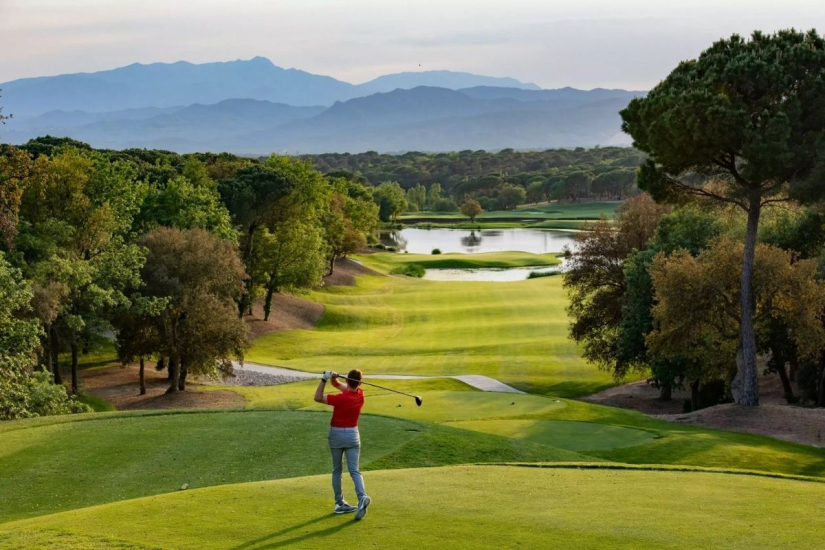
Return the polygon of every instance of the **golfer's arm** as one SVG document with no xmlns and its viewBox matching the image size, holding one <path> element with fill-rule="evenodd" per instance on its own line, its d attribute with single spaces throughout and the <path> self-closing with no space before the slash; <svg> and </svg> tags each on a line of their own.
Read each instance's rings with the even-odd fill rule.
<svg viewBox="0 0 825 550">
<path fill-rule="evenodd" d="M 340 382 L 337 378 L 333 378 L 332 380 L 331 378 L 331 382 L 338 390 L 342 391 L 345 391 L 346 387 L 346 385 Z"/>
<path fill-rule="evenodd" d="M 314 400 L 319 403 L 327 404 L 327 400 L 324 394 L 325 383 L 326 381 L 322 379 L 319 383 L 315 393 Z"/>
</svg>

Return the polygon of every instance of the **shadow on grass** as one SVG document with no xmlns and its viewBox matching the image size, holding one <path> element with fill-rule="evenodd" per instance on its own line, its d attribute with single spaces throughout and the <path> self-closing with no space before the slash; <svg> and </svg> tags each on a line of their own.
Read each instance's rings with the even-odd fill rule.
<svg viewBox="0 0 825 550">
<path fill-rule="evenodd" d="M 292 532 L 318 524 L 327 521 L 334 520 L 337 516 L 330 514 L 325 515 L 312 519 L 302 523 L 285 528 L 281 530 L 248 542 L 232 548 L 232 550 L 242 550 L 251 549 L 260 550 L 280 548 L 289 546 L 307 540 L 332 534 L 353 525 L 355 522 L 351 520 L 344 523 L 337 522 L 333 525 L 320 530 L 315 530 L 283 540 L 273 541 L 273 539 L 279 538 Z"/>
</svg>

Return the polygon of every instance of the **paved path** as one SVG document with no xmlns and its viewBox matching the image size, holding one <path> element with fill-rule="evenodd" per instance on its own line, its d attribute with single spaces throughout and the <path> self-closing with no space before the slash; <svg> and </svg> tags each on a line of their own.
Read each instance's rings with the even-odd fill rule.
<svg viewBox="0 0 825 550">
<path fill-rule="evenodd" d="M 365 379 L 380 380 L 403 380 L 449 378 L 463 382 L 482 391 L 516 393 L 525 393 L 490 377 L 477 375 L 433 376 L 399 375 L 380 374 L 365 376 Z M 234 363 L 235 367 L 254 372 L 271 375 L 304 379 L 317 379 L 321 377 L 320 373 L 312 373 L 288 369 L 281 367 L 269 366 L 246 362 L 242 367 L 238 363 Z"/>
</svg>

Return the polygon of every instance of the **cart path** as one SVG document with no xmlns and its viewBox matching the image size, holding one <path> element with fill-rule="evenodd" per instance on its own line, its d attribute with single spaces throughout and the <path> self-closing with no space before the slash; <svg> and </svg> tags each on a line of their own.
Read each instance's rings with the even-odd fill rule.
<svg viewBox="0 0 825 550">
<path fill-rule="evenodd" d="M 479 390 L 491 392 L 525 393 L 490 377 L 479 375 L 428 376 L 379 374 L 365 376 L 365 379 L 380 380 L 404 380 L 446 378 L 458 380 Z M 233 362 L 235 368 L 258 373 L 306 380 L 311 379 L 317 379 L 321 377 L 321 373 L 310 373 L 281 367 L 269 366 L 246 362 L 241 366 L 238 362 Z"/>
</svg>

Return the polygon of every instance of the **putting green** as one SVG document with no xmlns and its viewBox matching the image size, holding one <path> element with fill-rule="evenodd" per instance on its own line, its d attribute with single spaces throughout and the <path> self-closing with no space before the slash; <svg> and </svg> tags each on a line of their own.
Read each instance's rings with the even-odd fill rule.
<svg viewBox="0 0 825 550">
<path fill-rule="evenodd" d="M 572 451 L 589 451 L 606 450 L 641 445 L 659 437 L 655 432 L 618 426 L 585 422 L 544 420 L 475 420 L 448 423 L 449 426 L 544 444 Z"/>
<path fill-rule="evenodd" d="M 249 361 L 315 371 L 331 369 L 341 371 L 359 367 L 367 373 L 435 375 L 475 374 L 486 375 L 531 393 L 564 396 L 584 395 L 615 385 L 611 375 L 585 363 L 568 337 L 568 322 L 565 310 L 568 301 L 560 278 L 551 277 L 510 283 L 486 283 L 438 282 L 396 277 L 362 276 L 355 287 L 338 287 L 311 293 L 311 298 L 323 304 L 327 310 L 315 330 L 297 330 L 264 336 L 255 340 L 248 356 Z"/>
<path fill-rule="evenodd" d="M 442 468 L 372 472 L 365 479 L 374 502 L 366 519 L 356 523 L 351 516 L 333 516 L 328 475 L 208 488 L 128 501 L 0 525 L 0 548 L 20 549 L 45 547 L 88 548 L 268 549 L 285 547 L 306 550 L 345 544 L 353 548 L 446 548 L 454 549 L 503 548 L 674 549 L 717 548 L 820 549 L 825 530 L 821 514 L 825 483 L 703 472 L 635 471 L 489 466 L 467 466 Z"/>
</svg>

